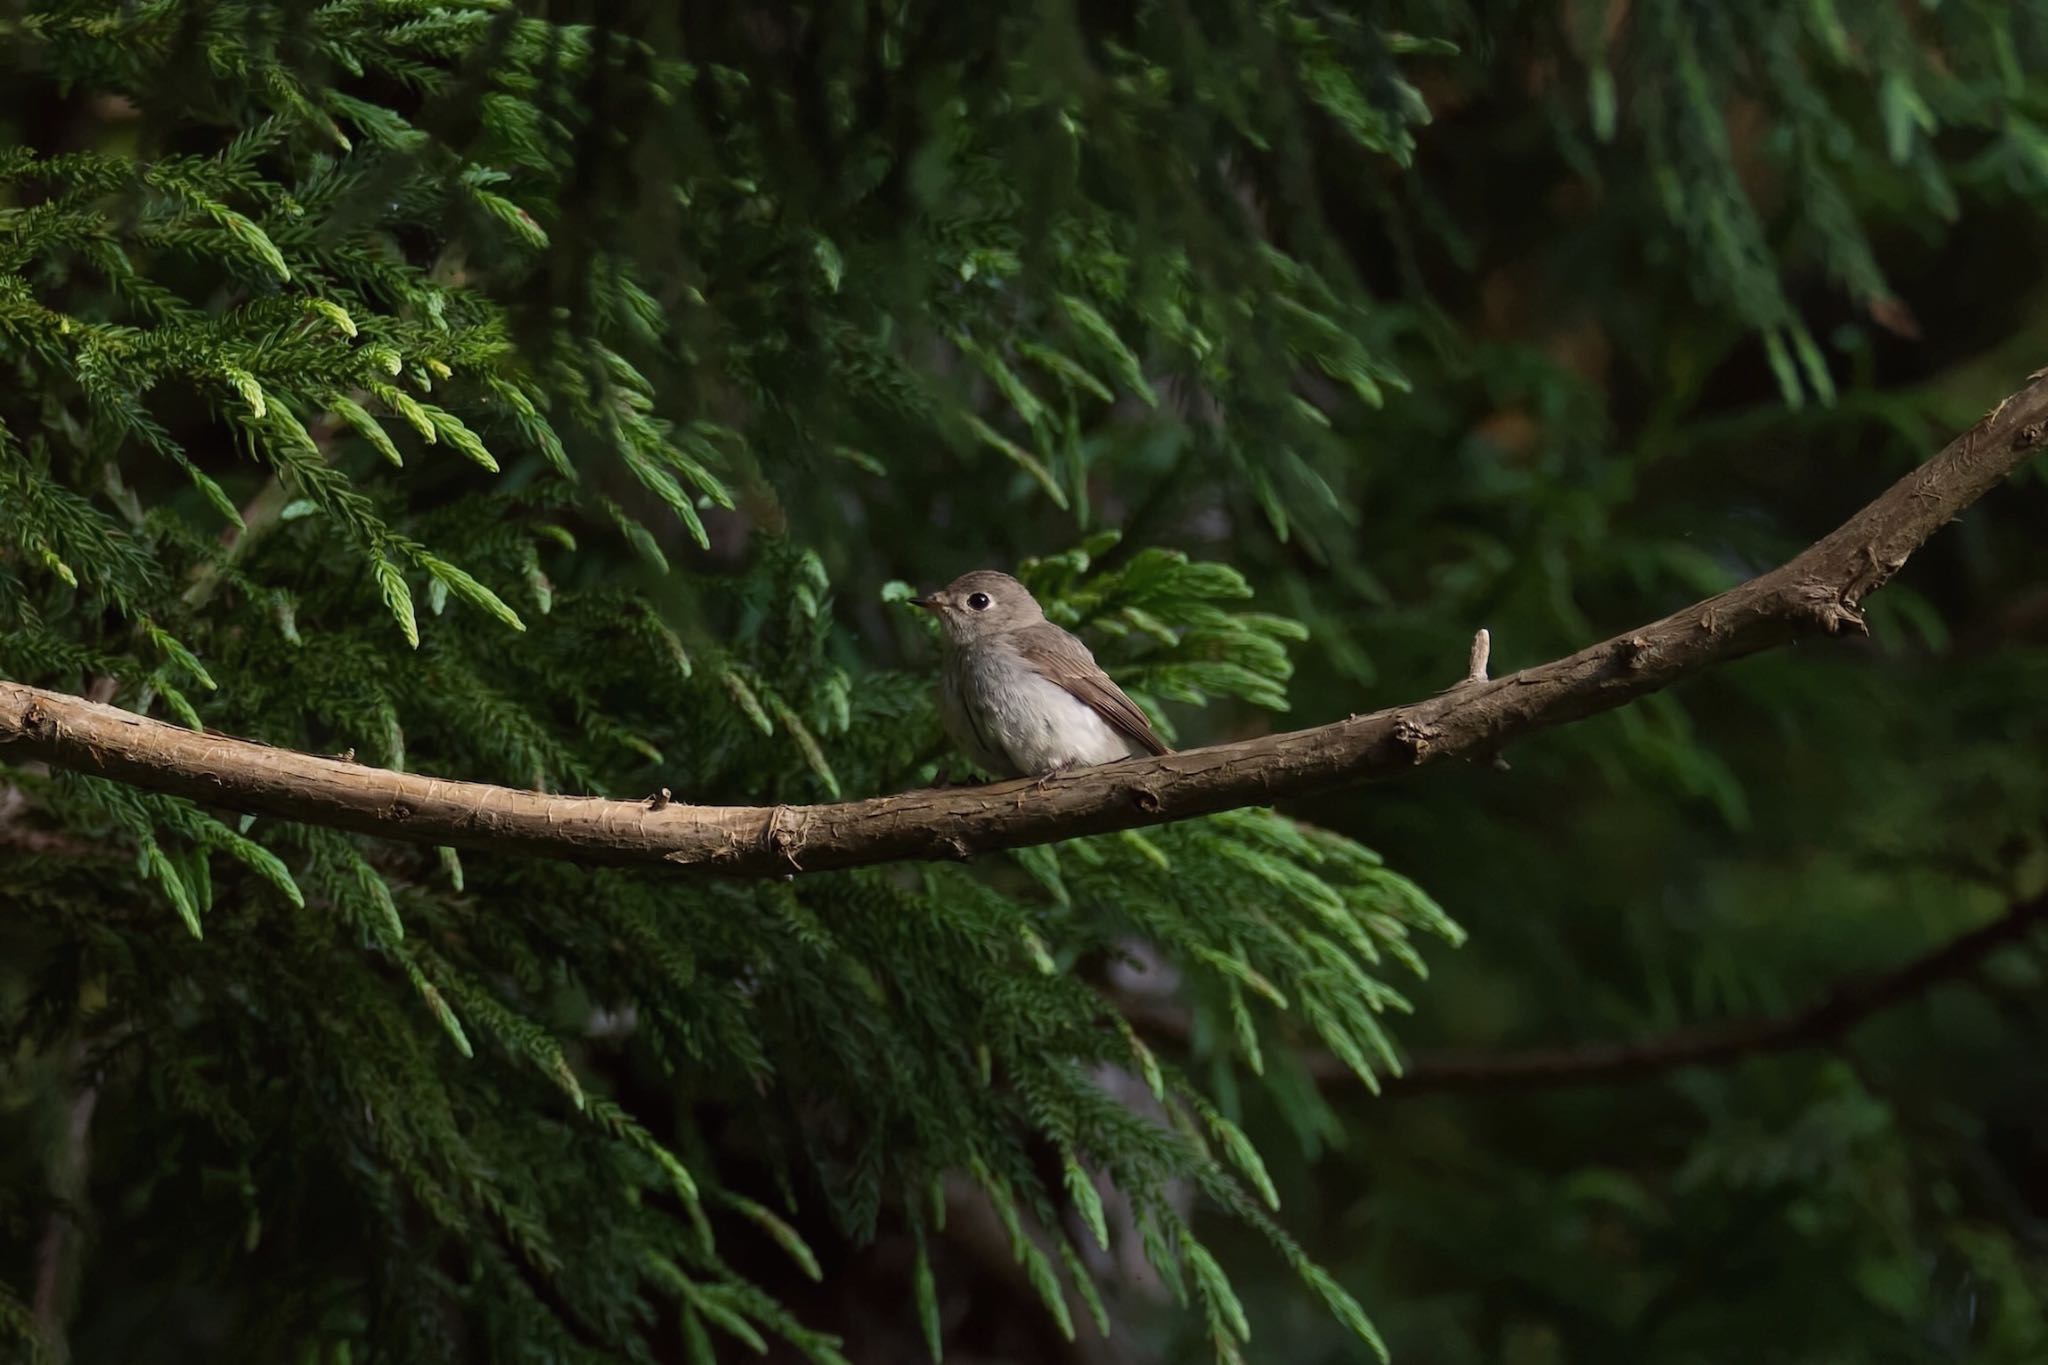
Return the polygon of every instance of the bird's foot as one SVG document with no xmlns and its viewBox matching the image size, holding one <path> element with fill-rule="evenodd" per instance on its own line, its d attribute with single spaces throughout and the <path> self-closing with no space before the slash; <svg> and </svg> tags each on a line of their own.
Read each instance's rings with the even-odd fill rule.
<svg viewBox="0 0 2048 1365">
<path fill-rule="evenodd" d="M 1035 777 L 1027 791 L 1031 793 L 1041 793 L 1046 790 L 1052 780 L 1068 771 L 1076 765 L 1070 760 L 1058 764 Z M 1025 792 L 1020 792 L 1017 799 L 1017 807 L 1021 810 Z"/>
</svg>

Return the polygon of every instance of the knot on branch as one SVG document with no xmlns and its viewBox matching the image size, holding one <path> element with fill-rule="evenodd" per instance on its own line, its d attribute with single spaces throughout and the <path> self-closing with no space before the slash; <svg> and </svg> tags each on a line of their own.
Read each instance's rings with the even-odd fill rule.
<svg viewBox="0 0 2048 1365">
<path fill-rule="evenodd" d="M 1129 798 L 1134 808 L 1148 815 L 1160 813 L 1163 803 L 1157 792 L 1147 786 L 1139 785 L 1131 789 Z"/>
<path fill-rule="evenodd" d="M 1813 605 L 1811 620 L 1821 629 L 1831 635 L 1869 635 L 1869 629 L 1863 614 L 1855 607 L 1845 602 L 1833 601 Z"/>
<path fill-rule="evenodd" d="M 1641 669 L 1652 650 L 1651 642 L 1645 635 L 1635 634 L 1619 640 L 1615 647 L 1615 656 L 1622 667 L 1629 672 Z"/>
<path fill-rule="evenodd" d="M 1855 603 L 1842 592 L 1826 584 L 1807 584 L 1794 592 L 1792 604 L 1792 615 L 1796 623 L 1833 635 L 1869 635 L 1867 622 Z"/>
<path fill-rule="evenodd" d="M 1442 734 L 1441 727 L 1410 717 L 1404 717 L 1395 723 L 1392 733 L 1392 740 L 1408 757 L 1411 762 L 1417 764 L 1423 762 L 1435 742 Z"/>
<path fill-rule="evenodd" d="M 2030 423 L 2021 427 L 2015 434 L 2012 441 L 2012 449 L 2017 450 L 2031 449 L 2043 439 L 2044 427 L 2042 423 Z"/>
<path fill-rule="evenodd" d="M 797 856 L 807 841 L 803 812 L 785 805 L 777 805 L 770 813 L 763 835 L 763 844 L 794 871 L 803 871 Z M 791 824 L 786 828 L 783 821 L 786 816 L 791 817 Z"/>
<path fill-rule="evenodd" d="M 37 700 L 31 700 L 21 717 L 20 728 L 25 736 L 32 739 L 48 739 L 54 737 L 56 726 L 55 720 Z"/>
<path fill-rule="evenodd" d="M 1906 558 L 1903 554 L 1892 558 L 1881 558 L 1874 546 L 1866 544 L 1858 548 L 1857 555 L 1861 563 L 1853 578 L 1833 595 L 1853 611 L 1856 603 L 1888 582 L 1905 564 Z M 1817 587 L 1814 591 L 1826 591 Z"/>
</svg>

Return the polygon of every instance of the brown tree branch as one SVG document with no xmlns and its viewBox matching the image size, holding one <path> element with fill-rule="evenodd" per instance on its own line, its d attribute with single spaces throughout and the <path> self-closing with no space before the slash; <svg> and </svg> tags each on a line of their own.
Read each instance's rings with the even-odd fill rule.
<svg viewBox="0 0 2048 1365">
<path fill-rule="evenodd" d="M 1928 537 L 2032 456 L 2048 428 L 2047 370 L 1939 453 L 1789 563 L 1719 595 L 1562 659 L 1491 680 L 1471 676 L 1437 697 L 1303 731 L 985 787 L 906 793 L 824 806 L 728 807 L 560 796 L 390 771 L 190 730 L 57 693 L 0 682 L 0 751 L 12 760 L 33 759 L 249 813 L 282 817 L 389 838 L 597 863 L 666 865 L 739 876 L 777 875 L 916 859 L 946 858 L 1166 822 L 1391 777 L 1430 762 L 1495 754 L 1509 740 L 1614 708 L 1717 664 L 1815 633 L 1861 633 L 1860 601 L 1886 581 Z"/>
<path fill-rule="evenodd" d="M 1888 973 L 1838 984 L 1804 1008 L 1788 1013 L 1693 1028 L 1638 1042 L 1592 1044 L 1500 1052 L 1419 1054 L 1403 1075 L 1385 1082 L 1390 1093 L 1403 1094 L 1462 1089 L 1625 1082 L 1687 1066 L 1723 1066 L 1753 1056 L 1818 1047 L 1834 1042 L 1870 1017 L 1918 998 L 1940 983 L 1967 975 L 1999 948 L 2019 942 L 2048 919 L 2048 892 L 2012 906 L 1999 918 L 1961 935 Z M 1333 1058 L 1314 1067 L 1317 1080 L 1326 1084 L 1357 1080 Z"/>
</svg>

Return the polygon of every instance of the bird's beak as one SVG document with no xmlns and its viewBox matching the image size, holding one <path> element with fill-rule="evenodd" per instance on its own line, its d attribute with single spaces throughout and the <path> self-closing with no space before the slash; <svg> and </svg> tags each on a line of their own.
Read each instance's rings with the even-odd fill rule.
<svg viewBox="0 0 2048 1365">
<path fill-rule="evenodd" d="M 936 611 L 942 604 L 940 599 L 936 594 L 908 599 L 911 605 L 928 610 Z"/>
</svg>

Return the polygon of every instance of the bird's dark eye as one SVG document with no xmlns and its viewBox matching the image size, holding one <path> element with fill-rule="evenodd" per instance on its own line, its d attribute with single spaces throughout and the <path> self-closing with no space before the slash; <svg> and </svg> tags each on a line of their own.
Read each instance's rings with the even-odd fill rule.
<svg viewBox="0 0 2048 1365">
<path fill-rule="evenodd" d="M 987 610 L 991 604 L 991 598 L 987 593 L 977 592 L 972 594 L 966 599 L 967 605 L 970 609 L 978 612 Z"/>
</svg>

